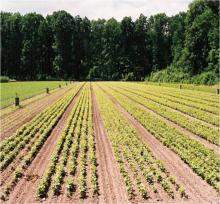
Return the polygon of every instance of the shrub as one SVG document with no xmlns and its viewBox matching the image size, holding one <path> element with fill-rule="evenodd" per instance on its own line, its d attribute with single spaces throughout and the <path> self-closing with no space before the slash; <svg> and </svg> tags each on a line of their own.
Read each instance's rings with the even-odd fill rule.
<svg viewBox="0 0 220 204">
<path fill-rule="evenodd" d="M 165 69 L 153 72 L 152 72 L 150 76 L 145 79 L 151 81 L 156 82 L 179 82 L 186 83 L 188 82 L 190 77 L 189 74 L 185 73 L 179 69 L 175 67 L 171 66 Z"/>
<path fill-rule="evenodd" d="M 5 82 L 9 82 L 9 77 L 5 76 L 0 76 L 0 81 L 1 83 Z"/>
<path fill-rule="evenodd" d="M 150 75 L 145 78 L 145 80 L 155 82 L 170 82 L 189 83 L 199 84 L 210 85 L 217 84 L 219 81 L 217 74 L 213 71 L 206 71 L 194 76 L 190 76 L 190 74 L 189 73 L 185 73 L 182 69 L 177 68 L 173 66 L 170 66 L 165 69 L 157 71 L 152 72 Z"/>
<path fill-rule="evenodd" d="M 218 83 L 218 78 L 216 74 L 212 71 L 206 71 L 208 72 L 204 72 L 199 75 L 194 76 L 192 79 L 192 83 L 198 84 L 213 85 Z"/>
<path fill-rule="evenodd" d="M 124 80 L 127 81 L 131 81 L 135 80 L 135 77 L 133 72 L 129 72 L 129 73 L 125 75 Z"/>
</svg>

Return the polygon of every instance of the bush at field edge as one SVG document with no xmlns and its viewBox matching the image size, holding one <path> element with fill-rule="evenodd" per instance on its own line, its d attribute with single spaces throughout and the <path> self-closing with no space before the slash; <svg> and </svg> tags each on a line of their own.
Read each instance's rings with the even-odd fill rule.
<svg viewBox="0 0 220 204">
<path fill-rule="evenodd" d="M 0 83 L 9 82 L 9 77 L 5 76 L 0 76 Z"/>
</svg>

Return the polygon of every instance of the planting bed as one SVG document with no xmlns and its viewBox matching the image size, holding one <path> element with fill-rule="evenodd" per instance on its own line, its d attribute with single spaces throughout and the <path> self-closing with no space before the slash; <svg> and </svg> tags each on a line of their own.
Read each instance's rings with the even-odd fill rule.
<svg viewBox="0 0 220 204">
<path fill-rule="evenodd" d="M 219 119 L 219 108 L 218 99 L 215 94 L 198 91 L 180 90 L 176 88 L 162 87 L 137 83 L 113 82 L 84 82 L 67 85 L 68 86 L 28 104 L 1 117 L 0 167 L 1 175 L 0 189 L 2 202 L 13 203 L 76 203 L 80 202 L 91 203 L 218 203 L 220 188 L 219 182 L 220 178 L 219 131 L 218 127 Z"/>
</svg>

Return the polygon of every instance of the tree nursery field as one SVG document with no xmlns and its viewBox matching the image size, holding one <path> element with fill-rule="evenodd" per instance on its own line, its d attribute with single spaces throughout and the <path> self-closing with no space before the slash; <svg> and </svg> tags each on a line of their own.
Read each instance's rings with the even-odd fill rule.
<svg viewBox="0 0 220 204">
<path fill-rule="evenodd" d="M 1 202 L 7 203 L 99 203 L 218 203 L 219 199 L 220 187 L 219 118 L 219 94 L 185 89 L 178 87 L 160 86 L 151 84 L 130 82 L 74 82 L 64 86 L 56 91 L 25 104 L 22 108 L 12 109 L 7 114 L 1 115 L 0 167 L 1 175 Z"/>
</svg>

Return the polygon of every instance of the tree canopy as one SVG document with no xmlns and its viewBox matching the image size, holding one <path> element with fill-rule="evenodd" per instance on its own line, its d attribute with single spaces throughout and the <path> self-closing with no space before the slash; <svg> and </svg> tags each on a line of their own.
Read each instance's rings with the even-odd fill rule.
<svg viewBox="0 0 220 204">
<path fill-rule="evenodd" d="M 85 80 L 140 80 L 148 76 L 150 80 L 154 74 L 161 77 L 165 73 L 184 73 L 184 77 L 189 78 L 203 74 L 205 72 L 211 74 L 214 78 L 218 77 L 219 43 L 219 1 L 195 0 L 190 4 L 187 12 L 181 12 L 178 14 L 170 17 L 163 13 L 156 14 L 148 18 L 142 14 L 134 21 L 129 17 L 124 17 L 120 22 L 113 18 L 106 20 L 102 19 L 92 20 L 78 16 L 74 17 L 65 11 L 57 11 L 52 14 L 45 17 L 36 13 L 30 13 L 23 15 L 16 13 L 1 12 L 2 61 L 1 66 L 1 74 L 20 80 L 68 79 Z"/>
</svg>

